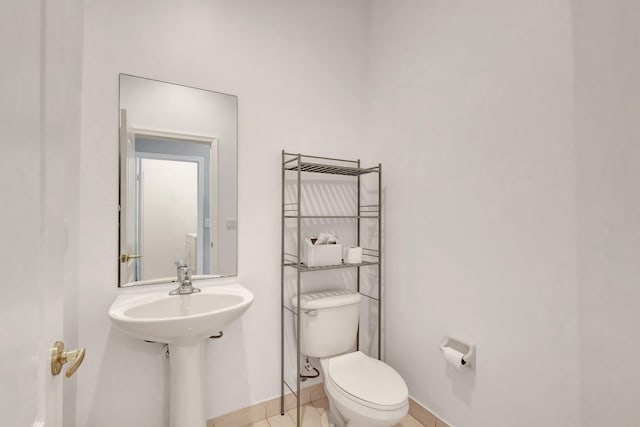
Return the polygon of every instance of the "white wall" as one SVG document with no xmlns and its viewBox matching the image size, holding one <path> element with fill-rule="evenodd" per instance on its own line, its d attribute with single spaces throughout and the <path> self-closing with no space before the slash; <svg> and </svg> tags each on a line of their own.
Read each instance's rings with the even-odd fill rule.
<svg viewBox="0 0 640 427">
<path fill-rule="evenodd" d="M 370 139 L 385 167 L 386 239 L 386 357 L 407 381 L 412 396 L 454 426 L 579 426 L 579 380 L 575 210 L 575 169 L 573 133 L 573 77 L 571 11 L 569 1 L 435 1 L 407 0 L 398 2 L 378 1 L 372 2 L 369 97 L 370 103 Z M 477 368 L 458 372 L 447 367 L 438 347 L 448 334 L 477 344 Z"/>
<path fill-rule="evenodd" d="M 625 0 L 602 2 L 591 0 L 574 0 L 574 28 L 576 51 L 576 143 L 577 147 L 579 258 L 581 293 L 580 303 L 582 358 L 582 426 L 635 426 L 640 424 L 640 408 L 638 404 L 638 385 L 640 381 L 640 368 L 633 360 L 640 350 L 637 338 L 640 321 L 638 278 L 640 274 L 638 255 L 640 251 L 640 193 L 637 186 L 640 181 L 640 129 L 637 124 L 640 114 L 640 7 L 637 1 Z"/>
<path fill-rule="evenodd" d="M 634 335 L 637 265 L 633 257 L 638 250 L 636 181 L 638 90 L 636 48 L 639 10 L 631 0 L 603 3 L 590 0 L 453 2 L 416 0 L 355 2 L 274 0 L 225 2 L 115 1 L 90 0 L 86 4 L 81 189 L 80 336 L 90 352 L 79 380 L 78 425 L 161 425 L 166 422 L 166 364 L 160 347 L 132 340 L 113 330 L 105 313 L 117 292 L 117 75 L 123 72 L 239 95 L 239 281 L 256 293 L 256 302 L 242 320 L 228 329 L 223 340 L 208 345 L 207 415 L 211 417 L 275 396 L 279 390 L 279 149 L 383 162 L 385 181 L 386 358 L 407 380 L 412 396 L 455 426 L 519 426 L 636 425 L 639 417 L 633 399 L 639 371 L 618 362 L 615 344 Z M 477 367 L 472 371 L 459 373 L 447 368 L 437 347 L 448 333 L 478 345 Z"/>
<path fill-rule="evenodd" d="M 106 311 L 117 294 L 117 186 L 118 73 L 128 73 L 237 95 L 239 102 L 239 240 L 238 279 L 256 295 L 254 304 L 241 320 L 228 328 L 223 339 L 207 345 L 207 414 L 208 418 L 279 395 L 280 149 L 354 159 L 367 149 L 363 148 L 366 2 L 276 0 L 268 1 L 123 1 L 88 0 L 85 5 L 85 37 L 83 88 L 80 258 L 80 337 L 88 351 L 78 389 L 78 426 L 114 426 L 164 425 L 167 420 L 166 360 L 160 347 L 130 339 L 112 328 Z"/>
</svg>

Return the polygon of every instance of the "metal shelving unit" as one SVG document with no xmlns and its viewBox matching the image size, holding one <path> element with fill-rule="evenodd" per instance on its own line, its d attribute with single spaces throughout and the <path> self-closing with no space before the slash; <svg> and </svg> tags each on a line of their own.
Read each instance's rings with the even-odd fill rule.
<svg viewBox="0 0 640 427">
<path fill-rule="evenodd" d="M 282 150 L 282 202 L 281 233 L 281 416 L 285 411 L 284 404 L 285 390 L 289 389 L 297 398 L 297 412 L 296 425 L 301 426 L 300 395 L 301 376 L 300 331 L 300 317 L 297 312 L 300 306 L 301 284 L 302 273 L 340 269 L 356 269 L 356 291 L 377 302 L 377 357 L 381 359 L 381 324 L 382 312 L 381 275 L 382 259 L 381 255 L 382 215 L 382 165 L 362 169 L 359 160 L 350 160 L 304 155 L 297 153 L 288 153 Z M 303 220 L 310 219 L 343 220 L 347 219 L 354 220 L 356 231 L 356 245 L 361 246 L 361 221 L 377 220 L 377 249 L 363 248 L 365 260 L 359 264 L 345 264 L 317 267 L 308 267 L 301 262 L 301 249 L 303 238 Z M 355 178 L 354 183 L 357 187 L 357 215 L 303 215 L 301 211 L 303 175 L 308 173 L 338 175 Z M 296 329 L 296 384 L 288 384 L 285 378 L 285 311 L 291 312 L 295 319 Z M 377 204 L 361 205 L 361 176 L 367 174 L 378 174 Z M 373 268 L 377 267 L 377 298 L 363 293 L 360 288 L 361 277 L 360 271 L 362 267 Z M 285 271 L 288 267 L 296 271 L 296 280 L 297 309 L 287 308 L 285 298 Z M 295 221 L 296 253 L 287 253 L 285 246 L 286 221 Z M 288 174 L 295 174 L 296 182 L 296 190 L 295 201 L 286 201 L 285 182 Z"/>
</svg>

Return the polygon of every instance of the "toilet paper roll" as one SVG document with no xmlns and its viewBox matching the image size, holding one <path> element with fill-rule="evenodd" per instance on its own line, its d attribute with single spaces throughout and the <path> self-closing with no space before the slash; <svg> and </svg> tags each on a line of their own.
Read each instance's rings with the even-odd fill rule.
<svg viewBox="0 0 640 427">
<path fill-rule="evenodd" d="M 363 259 L 363 251 L 361 247 L 353 247 L 353 246 L 345 249 L 344 263 L 349 264 L 358 264 L 362 263 Z"/>
<path fill-rule="evenodd" d="M 452 366 L 458 370 L 461 370 L 462 366 L 462 362 L 463 354 L 460 352 L 450 347 L 445 347 L 443 350 L 445 360 Z"/>
</svg>

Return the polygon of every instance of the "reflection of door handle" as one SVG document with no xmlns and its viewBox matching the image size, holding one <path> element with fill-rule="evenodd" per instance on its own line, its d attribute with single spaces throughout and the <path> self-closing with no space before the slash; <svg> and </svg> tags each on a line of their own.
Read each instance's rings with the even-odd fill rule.
<svg viewBox="0 0 640 427">
<path fill-rule="evenodd" d="M 143 256 L 141 255 L 130 255 L 126 253 L 122 253 L 119 258 L 121 263 L 127 263 L 129 260 L 134 259 L 140 258 Z"/>
<path fill-rule="evenodd" d="M 51 371 L 54 376 L 60 373 L 64 364 L 71 361 L 72 363 L 65 373 L 66 378 L 70 378 L 77 370 L 84 360 L 85 352 L 85 348 L 81 348 L 69 351 L 65 351 L 63 342 L 57 340 L 52 349 L 51 358 Z"/>
</svg>

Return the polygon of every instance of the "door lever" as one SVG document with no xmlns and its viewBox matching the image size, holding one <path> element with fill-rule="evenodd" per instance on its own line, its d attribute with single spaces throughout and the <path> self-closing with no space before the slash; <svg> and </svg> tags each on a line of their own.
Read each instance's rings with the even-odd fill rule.
<svg viewBox="0 0 640 427">
<path fill-rule="evenodd" d="M 65 373 L 65 378 L 70 378 L 75 373 L 82 363 L 84 359 L 86 351 L 85 348 L 80 348 L 73 350 L 65 351 L 64 347 L 64 343 L 60 341 L 56 341 L 51 351 L 51 371 L 53 376 L 60 374 L 63 365 L 71 361 L 71 365 Z"/>
<path fill-rule="evenodd" d="M 133 259 L 142 258 L 142 255 L 132 255 L 125 253 L 124 253 L 120 255 L 119 259 L 121 263 L 126 263 Z"/>
</svg>

